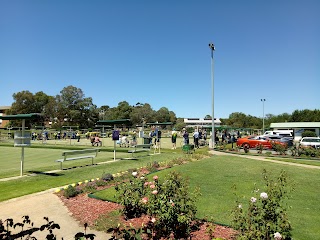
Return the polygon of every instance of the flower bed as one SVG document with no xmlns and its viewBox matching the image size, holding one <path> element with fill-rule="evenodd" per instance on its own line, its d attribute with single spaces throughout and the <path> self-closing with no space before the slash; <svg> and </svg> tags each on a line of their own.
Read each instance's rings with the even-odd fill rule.
<svg viewBox="0 0 320 240">
<path fill-rule="evenodd" d="M 150 193 L 140 200 L 140 204 L 146 206 L 150 201 L 151 210 L 142 211 L 140 215 L 134 218 L 129 218 L 124 215 L 119 214 L 117 217 L 109 220 L 115 222 L 112 228 L 113 233 L 125 229 L 136 229 L 138 231 L 149 226 L 155 230 L 158 222 L 162 219 L 163 223 L 168 227 L 166 218 L 162 217 L 166 215 L 166 211 L 159 213 L 160 209 L 155 208 L 154 204 L 160 201 L 155 198 L 164 191 L 161 187 L 157 177 L 153 177 L 153 184 L 142 177 L 151 172 L 170 167 L 177 164 L 183 164 L 187 162 L 183 159 L 176 159 L 172 162 L 164 164 L 154 163 L 138 170 L 130 170 L 113 175 L 114 178 L 123 182 L 123 189 L 127 189 L 127 186 L 131 186 L 134 179 L 138 181 L 147 181 L 143 184 Z M 97 222 L 104 218 L 109 221 L 108 216 L 116 211 L 123 212 L 125 205 L 121 205 L 116 203 L 103 201 L 88 197 L 87 190 L 103 189 L 114 185 L 114 181 L 110 178 L 108 179 L 112 181 L 104 181 L 101 179 L 94 179 L 78 184 L 74 184 L 60 191 L 58 194 L 65 205 L 76 219 L 82 224 L 86 223 L 93 228 L 97 227 Z M 233 229 L 208 222 L 194 219 L 194 212 L 187 221 L 183 219 L 182 226 L 186 223 L 190 225 L 191 232 L 189 238 L 202 240 L 215 238 L 226 239 L 233 239 L 236 233 Z M 177 214 L 176 211 L 179 211 L 179 202 L 176 206 L 171 203 L 175 210 L 171 214 Z M 174 234 L 161 238 L 164 239 L 172 239 Z M 66 195 L 65 192 L 71 192 L 72 196 Z M 146 240 L 151 238 L 141 234 Z M 129 185 L 125 185 L 131 177 Z M 173 226 L 177 225 L 173 221 Z M 174 180 L 180 177 L 176 176 Z M 159 225 L 157 231 L 159 234 Z M 193 198 L 189 198 L 191 202 Z M 153 215 L 156 213 L 161 215 Z M 116 227 L 120 223 L 120 227 Z M 157 202 L 152 203 L 152 200 Z M 179 201 L 177 199 L 173 201 Z"/>
<path fill-rule="evenodd" d="M 105 215 L 116 210 L 121 209 L 121 205 L 115 203 L 103 201 L 88 197 L 87 194 L 81 194 L 75 197 L 67 199 L 63 195 L 59 195 L 61 199 L 64 204 L 68 209 L 74 218 L 82 224 L 88 223 L 90 227 L 94 227 L 97 220 L 101 215 Z M 236 232 L 232 229 L 225 226 L 215 225 L 210 225 L 209 223 L 203 222 L 199 230 L 192 232 L 192 239 L 197 240 L 202 240 L 211 239 L 208 232 L 210 229 L 214 230 L 214 237 L 229 240 L 233 239 Z M 145 215 L 141 216 L 143 217 L 126 220 L 123 217 L 119 219 L 123 224 L 129 227 L 131 223 L 131 225 L 137 228 L 141 227 L 142 223 L 146 224 L 149 220 L 149 217 Z"/>
</svg>

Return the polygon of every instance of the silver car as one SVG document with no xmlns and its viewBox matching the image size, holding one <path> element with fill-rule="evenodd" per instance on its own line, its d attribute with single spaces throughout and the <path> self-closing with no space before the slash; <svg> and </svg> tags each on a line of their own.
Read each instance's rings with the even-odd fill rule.
<svg viewBox="0 0 320 240">
<path fill-rule="evenodd" d="M 320 137 L 303 137 L 300 141 L 300 145 L 303 147 L 313 147 L 319 149 L 320 149 Z"/>
</svg>

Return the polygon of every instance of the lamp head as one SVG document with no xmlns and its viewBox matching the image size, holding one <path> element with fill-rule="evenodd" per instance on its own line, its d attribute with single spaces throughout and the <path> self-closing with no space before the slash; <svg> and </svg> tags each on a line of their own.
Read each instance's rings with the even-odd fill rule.
<svg viewBox="0 0 320 240">
<path fill-rule="evenodd" d="M 209 47 L 213 52 L 215 49 L 215 47 L 213 43 L 209 43 Z"/>
</svg>

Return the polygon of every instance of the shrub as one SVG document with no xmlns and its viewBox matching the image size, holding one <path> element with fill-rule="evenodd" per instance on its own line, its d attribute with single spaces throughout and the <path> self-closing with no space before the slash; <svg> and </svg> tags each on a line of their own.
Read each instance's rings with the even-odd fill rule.
<svg viewBox="0 0 320 240">
<path fill-rule="evenodd" d="M 145 193 L 145 189 L 144 185 L 145 181 L 142 177 L 142 179 L 134 177 L 129 180 L 129 182 L 124 182 L 120 184 L 118 184 L 115 188 L 118 194 L 117 199 L 118 199 L 120 204 L 124 206 L 123 210 L 123 214 L 124 214 L 126 218 L 130 218 L 139 217 L 144 213 L 146 213 L 146 209 L 145 206 L 141 200 L 141 195 L 142 197 Z"/>
<path fill-rule="evenodd" d="M 63 197 L 69 198 L 74 197 L 81 193 L 83 191 L 80 188 L 75 186 L 70 185 L 65 189 L 64 190 L 63 195 L 65 196 Z"/>
<path fill-rule="evenodd" d="M 153 161 L 155 162 L 149 163 L 147 164 L 146 168 L 150 173 L 158 171 L 158 169 L 160 166 L 158 162 L 157 161 Z"/>
<path fill-rule="evenodd" d="M 302 133 L 302 137 L 317 137 L 316 133 L 312 131 L 308 130 L 307 130 Z"/>
<path fill-rule="evenodd" d="M 0 239 L 8 239 L 6 240 L 15 239 L 37 239 L 31 235 L 36 232 L 41 231 L 48 231 L 48 233 L 46 237 L 46 239 L 56 239 L 54 234 L 53 231 L 55 229 L 60 229 L 60 226 L 53 221 L 49 221 L 49 218 L 45 217 L 43 219 L 47 222 L 39 227 L 36 227 L 29 217 L 30 216 L 23 216 L 22 218 L 22 222 L 17 222 L 15 223 L 13 219 L 9 218 L 4 221 L 0 220 Z M 17 229 L 21 227 L 21 230 Z"/>
<path fill-rule="evenodd" d="M 103 173 L 102 178 L 101 176 L 102 180 L 107 181 L 112 181 L 114 178 L 112 174 L 110 173 Z"/>
<path fill-rule="evenodd" d="M 148 181 L 147 178 L 137 176 L 130 179 L 130 181 L 122 183 L 116 187 L 118 199 L 124 207 L 123 212 L 127 218 L 141 216 L 141 214 L 146 213 L 151 217 L 151 222 L 144 231 L 152 232 L 155 239 L 159 239 L 162 237 L 167 237 L 172 233 L 176 239 L 185 238 L 191 233 L 191 222 L 195 219 L 196 209 L 195 203 L 199 194 L 198 188 L 191 194 L 188 184 L 188 180 L 180 175 L 179 173 L 171 172 L 166 178 L 160 181 L 158 177 L 154 176 L 152 181 Z"/>
<path fill-rule="evenodd" d="M 83 185 L 82 192 L 91 193 L 95 192 L 97 189 L 97 185 L 95 181 L 91 181 L 93 182 L 89 182 Z"/>
<path fill-rule="evenodd" d="M 272 148 L 278 153 L 282 155 L 285 155 L 286 153 L 286 147 L 281 144 L 277 143 L 272 143 Z"/>
<path fill-rule="evenodd" d="M 261 143 L 256 146 L 257 153 L 262 154 L 263 149 L 264 151 L 264 147 Z"/>
<path fill-rule="evenodd" d="M 237 199 L 236 206 L 233 211 L 233 227 L 239 231 L 239 239 L 267 239 L 265 240 L 275 239 L 281 236 L 281 239 L 291 239 L 291 226 L 287 216 L 286 209 L 283 202 L 291 188 L 286 186 L 288 182 L 286 173 L 282 171 L 277 179 L 273 180 L 269 179 L 267 172 L 264 169 L 263 173 L 263 177 L 266 183 L 265 192 L 261 192 L 258 197 L 259 190 L 254 190 L 255 196 L 251 197 L 247 211 L 243 210 L 243 205 Z"/>
</svg>

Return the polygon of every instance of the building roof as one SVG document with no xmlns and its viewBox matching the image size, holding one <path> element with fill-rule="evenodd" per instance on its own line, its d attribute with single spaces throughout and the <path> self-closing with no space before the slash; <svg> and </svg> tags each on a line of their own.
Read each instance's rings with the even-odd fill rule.
<svg viewBox="0 0 320 240">
<path fill-rule="evenodd" d="M 281 123 L 272 123 L 270 124 L 270 128 L 320 128 L 320 122 L 285 122 Z"/>
</svg>

